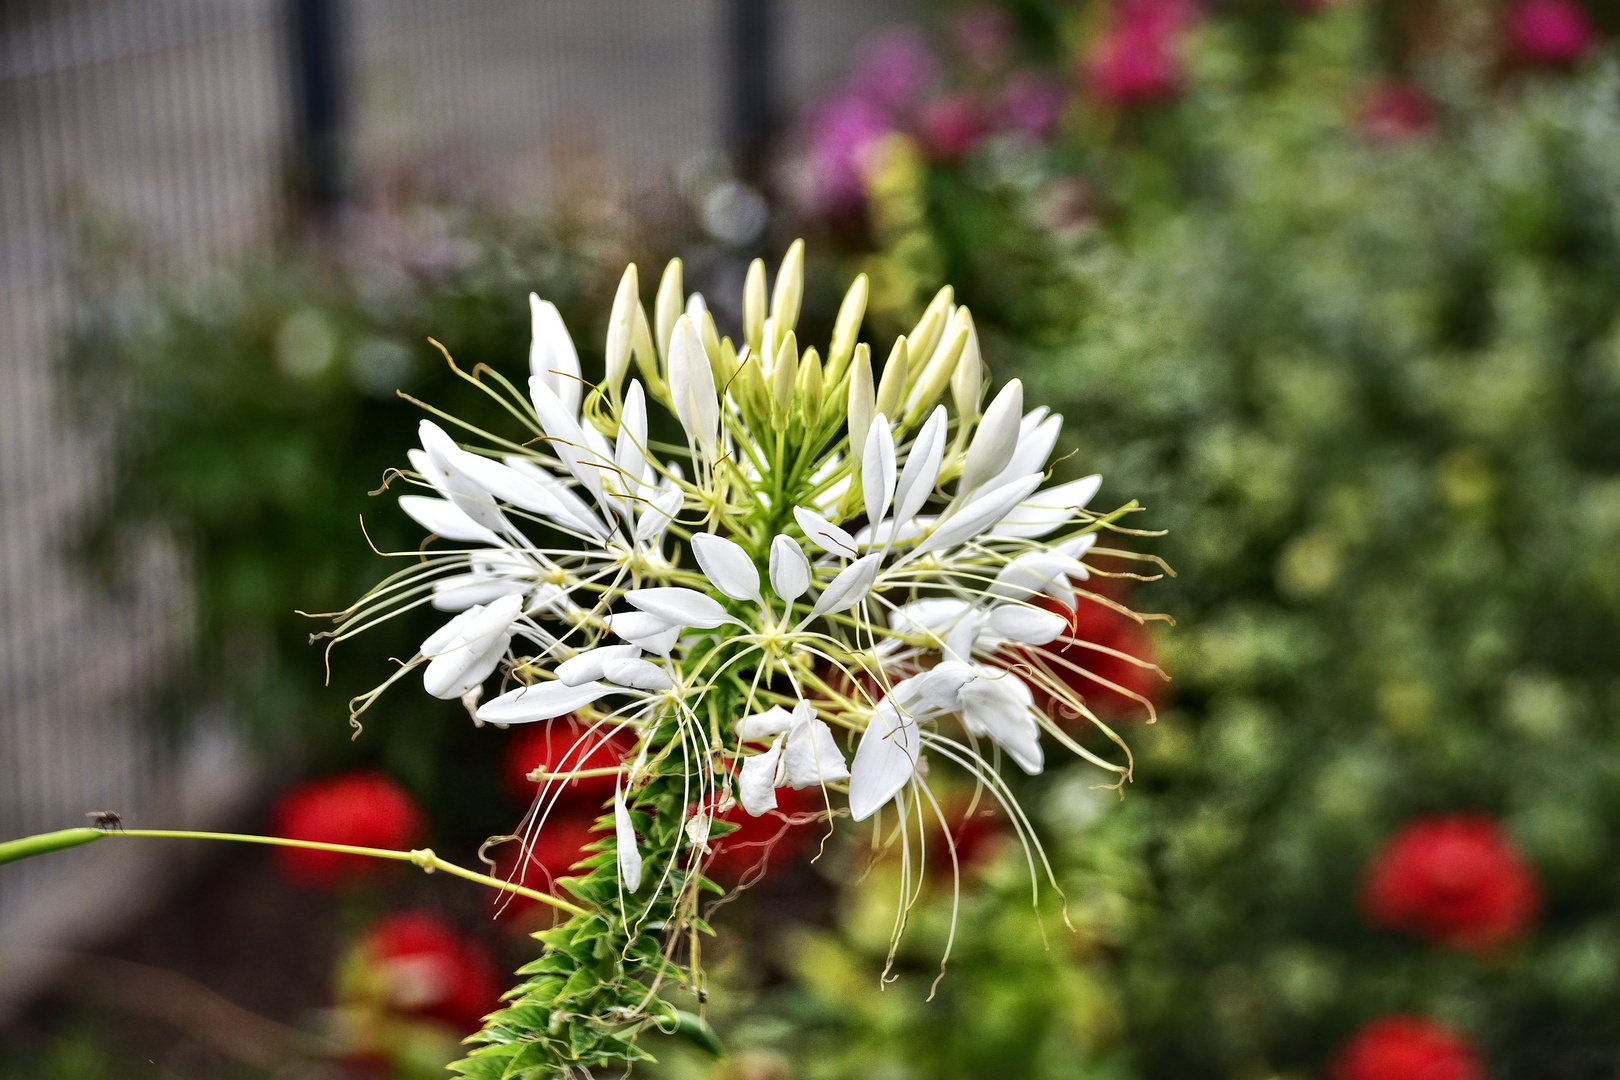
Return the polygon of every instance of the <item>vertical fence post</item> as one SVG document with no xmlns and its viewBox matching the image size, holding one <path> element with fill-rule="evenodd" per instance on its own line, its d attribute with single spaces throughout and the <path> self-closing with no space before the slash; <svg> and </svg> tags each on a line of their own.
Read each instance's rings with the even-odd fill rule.
<svg viewBox="0 0 1620 1080">
<path fill-rule="evenodd" d="M 734 167 L 743 179 L 756 183 L 760 180 L 775 119 L 772 73 L 775 67 L 773 0 L 729 0 L 726 49 L 727 91 L 727 143 Z"/>
<path fill-rule="evenodd" d="M 317 223 L 329 219 L 347 190 L 349 177 L 348 144 L 349 94 L 345 0 L 286 0 L 291 69 L 292 173 L 297 196 Z"/>
</svg>

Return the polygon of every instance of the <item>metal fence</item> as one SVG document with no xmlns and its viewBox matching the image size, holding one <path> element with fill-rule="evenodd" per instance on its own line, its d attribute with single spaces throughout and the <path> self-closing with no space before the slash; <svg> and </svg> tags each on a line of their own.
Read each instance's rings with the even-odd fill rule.
<svg viewBox="0 0 1620 1080">
<path fill-rule="evenodd" d="M 850 47 L 867 32 L 904 16 L 902 0 L 753 0 L 349 0 L 340 7 L 306 0 L 13 0 L 0 4 L 0 838 L 82 823 L 84 811 L 112 807 L 143 820 L 201 825 L 230 814 L 252 790 L 253 768 L 224 725 L 198 724 L 178 747 L 156 737 L 146 720 L 151 686 L 185 654 L 189 631 L 185 567 L 160 544 L 139 553 L 134 595 L 108 596 L 79 577 L 61 553 L 73 519 L 107 482 L 93 441 L 66 424 L 52 385 L 60 332 L 71 305 L 69 223 L 88 210 L 139 237 L 138 272 L 155 279 L 232 261 L 274 240 L 293 212 L 285 192 L 299 162 L 318 161 L 322 123 L 342 125 L 343 151 L 328 168 L 337 189 L 406 172 L 510 208 L 540 210 L 555 196 L 560 154 L 592 153 L 597 174 L 630 192 L 697 156 L 716 154 L 770 115 L 756 106 L 766 84 L 783 110 L 838 72 Z M 70 859 L 9 866 L 0 878 L 0 1014 L 50 965 L 51 949 L 84 944 L 110 929 L 109 910 L 132 916 L 157 893 L 154 853 L 102 844 Z M 310 101 L 309 66 L 310 11 L 335 17 L 329 101 Z"/>
</svg>

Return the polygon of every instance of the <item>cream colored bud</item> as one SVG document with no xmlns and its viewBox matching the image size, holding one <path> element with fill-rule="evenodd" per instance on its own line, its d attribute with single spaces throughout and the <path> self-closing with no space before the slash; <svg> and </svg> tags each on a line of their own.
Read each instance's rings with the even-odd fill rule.
<svg viewBox="0 0 1620 1080">
<path fill-rule="evenodd" d="M 772 371 L 773 421 L 778 430 L 784 430 L 793 402 L 798 363 L 798 354 L 795 334 L 788 330 L 776 355 Z"/>
<path fill-rule="evenodd" d="M 888 416 L 894 416 L 898 411 L 909 375 L 909 359 L 910 349 L 908 339 L 903 336 L 897 339 L 882 373 L 876 395 L 876 411 Z"/>
<path fill-rule="evenodd" d="M 717 387 L 723 396 L 737 372 L 737 358 L 735 348 L 729 337 L 721 338 L 711 357 L 711 363 Z"/>
<path fill-rule="evenodd" d="M 954 294 L 952 287 L 948 285 L 941 288 L 930 303 L 913 331 L 908 335 L 909 351 L 912 364 L 913 379 L 921 377 L 923 364 L 932 356 L 945 334 L 951 313 Z"/>
<path fill-rule="evenodd" d="M 704 309 L 697 320 L 700 339 L 712 364 L 718 362 L 720 350 L 720 339 L 716 325 L 711 313 Z"/>
<path fill-rule="evenodd" d="M 746 277 L 744 291 L 744 337 L 747 344 L 757 353 L 762 349 L 764 338 L 764 325 L 767 315 L 766 292 L 766 274 L 763 260 L 756 259 L 751 263 Z"/>
<path fill-rule="evenodd" d="M 636 265 L 631 263 L 627 267 L 622 277 L 613 303 L 608 326 L 605 352 L 606 382 L 614 395 L 619 393 L 630 363 L 635 323 L 635 310 L 639 305 L 639 285 Z"/>
<path fill-rule="evenodd" d="M 965 433 L 978 417 L 983 381 L 983 362 L 975 325 L 970 313 L 964 307 L 959 309 L 959 317 L 966 326 L 968 336 L 951 378 L 952 400 L 959 420 L 959 431 Z"/>
<path fill-rule="evenodd" d="M 905 422 L 908 427 L 914 424 L 930 409 L 950 383 L 961 355 L 965 351 L 970 316 L 965 308 L 958 308 L 951 318 L 945 333 L 932 353 L 914 376 L 912 391 L 906 400 Z"/>
<path fill-rule="evenodd" d="M 819 422 L 822 410 L 824 387 L 823 369 L 817 350 L 812 346 L 799 358 L 798 391 L 804 424 L 807 429 L 813 429 Z"/>
<path fill-rule="evenodd" d="M 643 307 L 638 301 L 634 306 L 634 324 L 632 334 L 632 350 L 638 368 L 649 392 L 661 397 L 661 388 L 666 385 L 659 371 L 659 366 L 651 330 Z"/>
<path fill-rule="evenodd" d="M 684 312 L 685 302 L 681 259 L 676 258 L 668 263 L 661 279 L 655 302 L 655 324 L 657 332 L 656 340 L 659 354 L 667 366 L 670 338 L 676 321 Z"/>
<path fill-rule="evenodd" d="M 733 385 L 741 388 L 740 396 L 758 417 L 768 417 L 770 413 L 771 394 L 758 353 L 747 345 L 738 358 L 738 371 Z"/>
<path fill-rule="evenodd" d="M 774 286 L 770 313 L 776 323 L 778 334 L 784 334 L 795 329 L 801 306 L 804 281 L 804 243 L 802 239 L 793 241 L 784 257 Z"/>
<path fill-rule="evenodd" d="M 848 395 L 847 415 L 851 453 L 858 454 L 864 448 L 871 421 L 876 409 L 869 345 L 860 342 L 855 348 Z"/>
<path fill-rule="evenodd" d="M 859 274 L 849 289 L 840 306 L 831 340 L 825 375 L 827 381 L 832 384 L 841 378 L 854 352 L 869 297 L 869 283 L 866 274 Z"/>
</svg>

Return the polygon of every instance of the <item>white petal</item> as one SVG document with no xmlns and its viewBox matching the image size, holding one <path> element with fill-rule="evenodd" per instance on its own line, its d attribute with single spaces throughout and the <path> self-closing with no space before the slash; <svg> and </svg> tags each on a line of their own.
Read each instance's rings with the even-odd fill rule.
<svg viewBox="0 0 1620 1080">
<path fill-rule="evenodd" d="M 555 520 L 564 527 L 602 538 L 608 536 L 608 530 L 599 517 L 564 481 L 533 461 L 514 455 L 506 455 L 502 461 L 510 468 L 538 484 L 555 500 L 562 510 L 562 515 Z"/>
<path fill-rule="evenodd" d="M 825 589 L 813 607 L 812 617 L 836 613 L 852 607 L 864 599 L 871 589 L 881 566 L 882 554 L 875 552 L 862 557 L 843 569 Z"/>
<path fill-rule="evenodd" d="M 664 533 L 683 505 L 685 496 L 679 488 L 671 488 L 651 498 L 642 506 L 635 530 L 635 540 L 649 548 L 657 548 L 661 546 Z"/>
<path fill-rule="evenodd" d="M 997 476 L 987 481 L 985 487 L 996 487 L 1026 475 L 1043 471 L 1061 430 L 1062 415 L 1048 415 L 1044 406 L 1027 413 L 1020 426 L 1017 448 L 1006 468 Z"/>
<path fill-rule="evenodd" d="M 946 444 L 947 415 L 944 406 L 938 406 L 920 431 L 910 450 L 896 490 L 894 518 L 904 525 L 922 509 L 934 487 L 941 465 Z"/>
<path fill-rule="evenodd" d="M 640 484 L 647 480 L 649 469 L 647 454 L 647 417 L 644 392 L 639 380 L 632 380 L 620 414 L 620 426 L 615 447 L 614 458 L 620 472 L 620 486 L 629 494 L 636 494 Z"/>
<path fill-rule="evenodd" d="M 583 386 L 580 377 L 581 370 L 577 354 L 558 309 L 551 302 L 541 300 L 532 291 L 530 297 L 532 332 L 530 355 L 531 375 L 545 380 L 571 415 L 578 415 Z"/>
<path fill-rule="evenodd" d="M 793 512 L 797 522 L 809 541 L 829 554 L 851 559 L 859 553 L 853 538 L 848 532 L 833 524 L 814 511 L 796 506 Z"/>
<path fill-rule="evenodd" d="M 504 596 L 524 593 L 528 587 L 526 583 L 512 578 L 473 572 L 445 578 L 434 583 L 432 605 L 436 610 L 461 612 L 471 607 L 487 604 Z"/>
<path fill-rule="evenodd" d="M 510 626 L 522 612 L 522 595 L 508 595 L 480 608 L 473 608 L 453 621 L 459 626 L 455 636 L 446 644 L 436 635 L 425 643 L 439 646 L 436 654 L 431 656 L 424 672 L 424 687 L 431 695 L 445 699 L 459 698 L 488 678 L 500 661 L 511 639 Z"/>
<path fill-rule="evenodd" d="M 569 714 L 609 694 L 620 692 L 617 688 L 593 681 L 574 686 L 553 681 L 514 689 L 482 705 L 477 712 L 478 719 L 487 723 L 514 724 L 548 720 Z"/>
<path fill-rule="evenodd" d="M 633 644 L 601 646 L 583 651 L 557 665 L 554 672 L 564 686 L 576 686 L 601 679 L 605 662 L 613 660 L 635 659 L 640 656 L 641 649 Z"/>
<path fill-rule="evenodd" d="M 1058 551 L 1037 551 L 1025 552 L 1004 566 L 987 591 L 990 595 L 1013 600 L 1024 600 L 1041 593 L 1052 596 L 1072 609 L 1075 596 L 1070 586 L 1070 578 L 1085 580 L 1090 576 L 1086 567 L 1075 559 Z"/>
<path fill-rule="evenodd" d="M 1008 673 L 996 678 L 978 678 L 969 683 L 962 692 L 964 726 L 973 734 L 986 735 L 1003 748 L 1027 773 L 1036 774 L 1042 770 L 1043 756 L 1039 741 L 1039 728 L 1030 712 L 1031 697 L 1028 688 L 1017 676 Z"/>
<path fill-rule="evenodd" d="M 1034 645 L 1045 645 L 1056 639 L 1068 625 L 1068 620 L 1053 612 L 1042 608 L 1017 604 L 1003 604 L 991 609 L 988 620 L 991 630 L 1007 639 Z"/>
<path fill-rule="evenodd" d="M 938 515 L 915 515 L 896 524 L 896 518 L 892 517 L 885 519 L 875 528 L 870 525 L 864 526 L 854 534 L 855 543 L 862 548 L 871 547 L 876 537 L 882 537 L 885 542 L 903 544 L 924 535 L 938 519 Z"/>
<path fill-rule="evenodd" d="M 920 751 L 920 734 L 915 720 L 909 716 L 903 716 L 890 700 L 885 699 L 878 706 L 860 742 L 852 764 L 849 786 L 849 804 L 853 820 L 862 821 L 897 794 L 915 773 Z"/>
<path fill-rule="evenodd" d="M 951 627 L 970 606 L 966 601 L 949 598 L 934 597 L 916 601 L 899 607 L 891 616 L 891 628 L 900 633 L 912 633 L 923 632 L 939 634 Z"/>
<path fill-rule="evenodd" d="M 691 538 L 692 551 L 704 574 L 715 588 L 732 599 L 762 602 L 758 569 L 743 547 L 730 540 L 710 533 L 697 533 Z"/>
<path fill-rule="evenodd" d="M 783 779 L 786 784 L 796 789 L 846 780 L 850 775 L 842 753 L 828 725 L 816 717 L 807 703 L 802 702 L 795 709 L 796 720 L 783 745 Z"/>
<path fill-rule="evenodd" d="M 529 385 L 531 399 L 547 439 L 545 445 L 558 458 L 581 485 L 600 503 L 602 499 L 602 468 L 610 463 L 601 460 L 592 450 L 584 432 L 574 414 L 570 413 L 549 384 L 538 377 L 531 377 Z"/>
<path fill-rule="evenodd" d="M 770 749 L 745 759 L 739 771 L 738 784 L 738 800 L 749 814 L 756 817 L 777 806 L 774 792 L 781 771 L 782 739 L 780 735 Z"/>
<path fill-rule="evenodd" d="M 1037 487 L 1041 479 L 1038 474 L 997 488 L 982 492 L 966 504 L 963 509 L 943 522 L 913 550 L 918 554 L 952 548 L 976 537 L 1001 520 Z"/>
<path fill-rule="evenodd" d="M 670 629 L 678 627 L 659 617 L 640 611 L 625 612 L 606 615 L 606 621 L 611 632 L 627 641 L 639 644 L 644 639 L 661 634 Z"/>
<path fill-rule="evenodd" d="M 878 522 L 884 518 L 894 496 L 897 479 L 894 443 L 888 420 L 880 413 L 873 418 L 862 457 L 862 481 L 865 506 L 869 521 Z"/>
<path fill-rule="evenodd" d="M 706 629 L 738 621 L 727 613 L 721 604 L 704 593 L 682 587 L 660 587 L 627 591 L 625 598 L 636 608 L 676 626 Z"/>
<path fill-rule="evenodd" d="M 447 539 L 498 545 L 502 542 L 494 532 L 475 521 L 457 506 L 447 500 L 425 496 L 408 495 L 400 497 L 399 504 L 402 510 L 430 532 Z"/>
<path fill-rule="evenodd" d="M 480 606 L 463 612 L 447 622 L 422 642 L 419 650 L 422 656 L 431 658 L 445 651 L 458 637 L 466 626 L 481 613 L 484 607 Z"/>
<path fill-rule="evenodd" d="M 548 486 L 531 473 L 463 451 L 455 462 L 458 469 L 495 498 L 529 512 L 538 514 L 566 527 L 578 528 L 579 520 L 554 493 L 561 481 Z"/>
<path fill-rule="evenodd" d="M 676 322 L 671 337 L 668 362 L 671 399 L 676 416 L 691 439 L 712 461 L 716 456 L 719 419 L 719 403 L 712 372 L 699 333 L 690 317 L 683 314 Z"/>
<path fill-rule="evenodd" d="M 634 829 L 619 786 L 616 779 L 614 803 L 616 854 L 620 879 L 625 892 L 634 893 L 639 889 L 642 876 L 642 858 L 637 847 Z"/>
<path fill-rule="evenodd" d="M 956 660 L 947 660 L 909 680 L 908 695 L 902 699 L 909 702 L 914 699 L 927 711 L 954 712 L 961 708 L 961 695 L 964 687 L 978 677 L 978 673 L 966 664 Z"/>
<path fill-rule="evenodd" d="M 1017 447 L 1022 415 L 1023 394 L 1020 380 L 1014 379 L 1007 384 L 986 409 L 967 452 L 958 488 L 960 494 L 969 494 L 1007 468 Z"/>
<path fill-rule="evenodd" d="M 807 591 L 811 580 L 811 568 L 808 560 L 799 544 L 786 534 L 778 534 L 773 540 L 770 552 L 769 573 L 773 590 L 778 597 L 790 604 Z"/>
<path fill-rule="evenodd" d="M 1065 524 L 1094 497 L 1101 483 L 1101 475 L 1094 475 L 1036 492 L 1006 515 L 1003 521 L 993 528 L 992 535 L 997 536 L 1032 538 L 1043 536 Z"/>
<path fill-rule="evenodd" d="M 748 716 L 737 723 L 738 736 L 743 741 L 758 741 L 774 737 L 787 731 L 793 726 L 794 720 L 793 714 L 779 706 L 774 706 L 766 711 Z"/>
<path fill-rule="evenodd" d="M 644 659 L 608 659 L 603 665 L 603 679 L 616 685 L 649 691 L 669 690 L 674 684 L 667 671 L 659 665 Z"/>
<path fill-rule="evenodd" d="M 498 509 L 492 496 L 457 467 L 457 458 L 464 453 L 444 431 L 431 421 L 424 420 L 419 423 L 419 433 L 431 472 L 430 477 L 435 485 L 445 492 L 452 502 L 476 523 L 496 532 L 504 532 L 509 526 Z"/>
</svg>

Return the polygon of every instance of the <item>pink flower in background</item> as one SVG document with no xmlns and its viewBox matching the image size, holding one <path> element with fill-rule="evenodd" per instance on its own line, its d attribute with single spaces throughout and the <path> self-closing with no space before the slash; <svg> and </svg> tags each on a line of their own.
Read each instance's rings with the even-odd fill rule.
<svg viewBox="0 0 1620 1080">
<path fill-rule="evenodd" d="M 961 92 L 929 102 L 923 106 L 919 118 L 919 129 L 923 142 L 931 156 L 944 161 L 961 157 L 973 149 L 986 131 L 985 111 L 971 93 Z"/>
<path fill-rule="evenodd" d="M 983 73 L 992 73 L 1005 67 L 1010 58 L 1016 29 L 1012 16 L 1001 7 L 972 7 L 957 16 L 952 27 L 952 40 L 955 50 L 973 67 Z"/>
<path fill-rule="evenodd" d="M 997 126 L 1009 130 L 1021 131 L 1042 140 L 1050 139 L 1054 133 L 1065 104 L 1066 91 L 1063 85 L 1053 77 L 1037 72 L 1018 72 L 1009 76 L 1003 86 L 996 116 Z"/>
<path fill-rule="evenodd" d="M 1433 104 L 1423 90 L 1410 82 L 1390 81 L 1374 87 L 1362 102 L 1358 124 L 1363 133 L 1377 141 L 1392 143 L 1406 142 L 1426 134 L 1433 128 L 1436 118 Z"/>
<path fill-rule="evenodd" d="M 1426 1018 L 1411 1016 L 1388 1016 L 1365 1024 L 1340 1051 L 1328 1072 L 1329 1080 L 1486 1080 L 1486 1070 L 1476 1050 L 1470 1043 Z"/>
<path fill-rule="evenodd" d="M 1093 92 L 1105 102 L 1116 107 L 1131 108 L 1162 102 L 1179 93 L 1183 69 L 1178 52 L 1180 36 L 1194 19 L 1195 9 L 1188 0 L 1125 0 L 1116 9 L 1113 23 L 1092 45 L 1084 60 L 1085 79 Z"/>
<path fill-rule="evenodd" d="M 861 45 L 857 51 L 855 71 L 847 86 L 848 93 L 890 113 L 909 109 L 936 78 L 938 64 L 921 31 L 911 27 L 899 27 L 878 34 Z"/>
<path fill-rule="evenodd" d="M 895 129 L 895 121 L 887 110 L 859 96 L 846 94 L 825 102 L 811 114 L 809 139 L 809 163 L 815 199 L 822 211 L 833 214 L 847 212 L 859 206 L 863 197 L 862 169 L 867 151 L 878 138 Z"/>
<path fill-rule="evenodd" d="M 1597 34 L 1585 9 L 1573 0 L 1522 0 L 1508 11 L 1506 21 L 1507 34 L 1513 53 L 1527 63 L 1555 66 L 1569 66 L 1579 60 L 1597 41 Z"/>
</svg>

